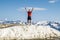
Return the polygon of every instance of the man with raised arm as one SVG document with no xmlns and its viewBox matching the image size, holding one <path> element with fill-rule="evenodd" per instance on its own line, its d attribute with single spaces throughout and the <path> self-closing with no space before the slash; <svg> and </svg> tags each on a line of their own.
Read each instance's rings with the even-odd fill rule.
<svg viewBox="0 0 60 40">
<path fill-rule="evenodd" d="M 27 23 L 30 24 L 31 24 L 31 19 L 33 8 L 32 9 L 28 9 L 28 11 L 25 7 L 25 9 L 27 12 L 28 17 L 27 18 Z"/>
</svg>

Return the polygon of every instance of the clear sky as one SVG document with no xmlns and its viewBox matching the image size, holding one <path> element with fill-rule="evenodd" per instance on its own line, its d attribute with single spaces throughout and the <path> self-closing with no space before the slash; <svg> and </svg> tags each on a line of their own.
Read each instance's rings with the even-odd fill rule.
<svg viewBox="0 0 60 40">
<path fill-rule="evenodd" d="M 26 21 L 27 17 L 27 15 L 26 11 L 20 11 L 16 9 L 18 9 L 22 7 L 35 7 L 39 8 L 37 7 L 42 8 L 46 8 L 47 10 L 33 11 L 32 16 L 32 21 L 60 21 L 60 0 L 0 0 L 0 20 L 5 20 L 3 19 L 7 18 L 7 20 L 17 20 Z"/>
</svg>

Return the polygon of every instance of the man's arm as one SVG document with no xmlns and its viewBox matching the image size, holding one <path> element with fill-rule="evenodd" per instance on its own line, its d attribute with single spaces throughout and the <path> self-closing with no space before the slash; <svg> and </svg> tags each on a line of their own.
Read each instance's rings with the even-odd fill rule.
<svg viewBox="0 0 60 40">
<path fill-rule="evenodd" d="M 32 10 L 30 11 L 33 11 L 33 7 Z"/>
</svg>

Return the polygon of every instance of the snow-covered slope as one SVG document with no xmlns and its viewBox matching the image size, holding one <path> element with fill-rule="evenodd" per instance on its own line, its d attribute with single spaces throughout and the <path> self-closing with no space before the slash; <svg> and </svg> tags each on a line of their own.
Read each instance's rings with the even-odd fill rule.
<svg viewBox="0 0 60 40">
<path fill-rule="evenodd" d="M 38 22 L 34 25 L 23 25 L 23 24 L 19 26 L 15 26 L 4 28 L 1 29 L 0 27 L 0 39 L 39 39 L 37 38 L 42 39 L 48 38 L 46 39 L 50 38 L 48 39 L 53 38 L 55 37 L 60 38 L 60 31 L 58 29 L 60 28 L 58 28 L 60 25 L 60 23 L 55 22 L 43 21 L 42 22 Z"/>
<path fill-rule="evenodd" d="M 32 39 L 37 38 L 35 39 L 40 38 L 41 39 L 54 37 L 60 37 L 60 32 L 58 30 L 54 29 L 49 26 L 40 26 L 30 25 L 27 25 L 23 26 L 16 26 L 5 28 L 0 29 L 0 39 L 4 38 L 5 39 Z"/>
</svg>

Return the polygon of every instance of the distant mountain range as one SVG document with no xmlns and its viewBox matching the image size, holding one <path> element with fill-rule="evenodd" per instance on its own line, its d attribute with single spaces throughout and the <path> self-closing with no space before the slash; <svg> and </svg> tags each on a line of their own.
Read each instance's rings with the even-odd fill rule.
<svg viewBox="0 0 60 40">
<path fill-rule="evenodd" d="M 47 21 L 39 21 L 41 22 L 37 22 L 36 25 L 40 26 L 38 25 L 45 26 L 49 26 L 55 29 L 60 31 L 60 23 L 59 22 L 55 22 Z"/>
<path fill-rule="evenodd" d="M 18 24 L 22 21 L 18 20 L 16 21 L 0 21 L 0 24 L 16 24 L 14 23 Z"/>
</svg>

